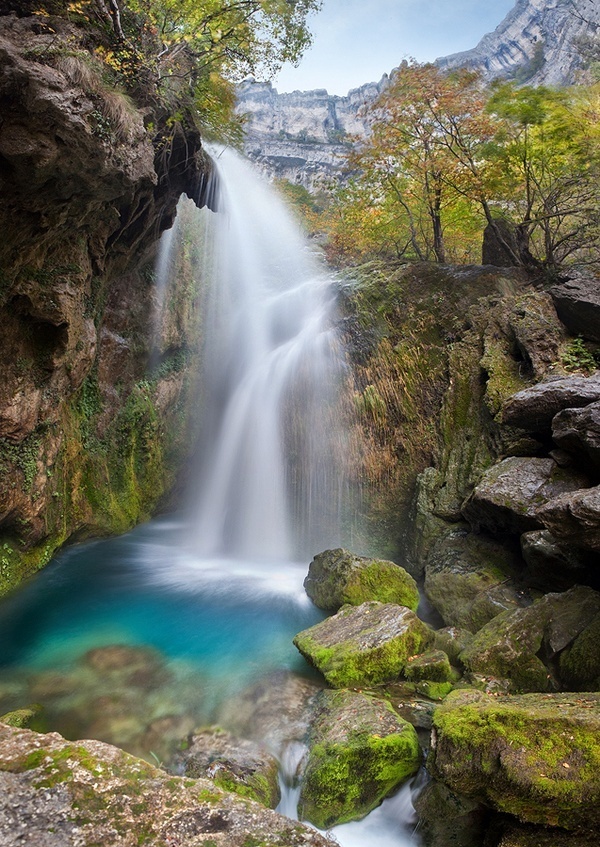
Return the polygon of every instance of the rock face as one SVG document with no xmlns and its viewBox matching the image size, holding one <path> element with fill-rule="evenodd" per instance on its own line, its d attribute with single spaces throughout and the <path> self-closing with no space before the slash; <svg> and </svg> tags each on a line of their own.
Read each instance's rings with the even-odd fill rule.
<svg viewBox="0 0 600 847">
<path fill-rule="evenodd" d="M 98 57 L 107 30 L 90 20 L 88 29 L 58 15 L 23 17 L 0 15 L 0 105 L 3 117 L 0 138 L 2 173 L 0 220 L 3 236 L 0 248 L 0 358 L 4 364 L 0 395 L 0 536 L 1 560 L 0 593 L 49 560 L 54 550 L 71 535 L 125 530 L 150 512 L 173 485 L 174 473 L 165 466 L 165 450 L 181 453 L 187 423 L 174 409 L 183 400 L 187 348 L 197 340 L 198 328 L 189 303 L 195 295 L 170 294 L 163 338 L 151 339 L 154 322 L 153 252 L 159 233 L 171 224 L 182 191 L 203 206 L 208 196 L 201 188 L 212 170 L 198 132 L 183 116 L 183 129 L 169 132 L 160 101 L 133 90 L 129 99 L 104 80 L 110 69 Z M 147 364 L 154 343 L 162 370 L 149 378 Z M 160 156 L 160 138 L 171 135 L 172 156 Z"/>
<path fill-rule="evenodd" d="M 278 782 L 278 762 L 263 746 L 249 740 L 236 738 L 219 727 L 213 727 L 194 733 L 190 738 L 187 748 L 176 757 L 173 766 L 176 772 L 195 779 L 202 778 L 209 779 L 220 788 L 254 800 L 269 808 L 275 808 L 280 800 L 280 792 Z"/>
<path fill-rule="evenodd" d="M 254 802 L 218 788 L 211 781 L 174 777 L 109 745 L 96 741 L 68 742 L 56 733 L 45 735 L 0 725 L 0 843 L 5 847 L 26 843 L 42 847 L 89 847 L 100 843 L 117 847 L 135 847 L 141 843 L 158 844 L 226 844 L 230 847 L 246 847 L 250 844 L 263 844 L 272 847 L 325 847 L 329 842 L 313 830 L 279 815 Z"/>
<path fill-rule="evenodd" d="M 577 275 L 553 287 L 550 292 L 560 318 L 573 335 L 581 335 L 585 338 L 595 341 L 600 341 L 600 281 L 597 277 L 584 275 Z"/>
<path fill-rule="evenodd" d="M 337 688 L 366 686 L 397 679 L 405 666 L 409 656 L 422 652 L 433 642 L 433 632 L 410 610 L 402 606 L 369 602 L 357 607 L 345 606 L 334 616 L 298 634 L 293 642 L 305 658 L 323 674 L 330 685 Z"/>
<path fill-rule="evenodd" d="M 413 727 L 397 715 L 387 702 L 349 691 L 324 691 L 317 697 L 315 718 L 310 730 L 308 751 L 301 789 L 298 811 L 301 820 L 307 819 L 323 830 L 346 821 L 362 818 L 418 769 L 421 757 L 417 736 Z"/>
<path fill-rule="evenodd" d="M 371 600 L 405 606 L 415 611 L 419 602 L 419 594 L 416 582 L 404 569 L 392 562 L 358 556 L 346 550 L 340 548 L 326 551 L 316 556 L 310 564 L 308 574 L 304 582 L 304 587 L 309 597 L 319 608 L 329 611 L 336 611 L 344 605 L 358 605 Z"/>
<path fill-rule="evenodd" d="M 513 395 L 504 403 L 501 414 L 501 420 L 505 424 L 536 432 L 550 429 L 553 417 L 563 410 L 584 407 L 600 399 L 600 371 L 588 377 L 578 376 L 566 376 L 553 378 L 536 384 Z"/>
<path fill-rule="evenodd" d="M 370 83 L 349 92 L 346 97 L 330 95 L 324 90 L 280 94 L 269 83 L 243 82 L 237 88 L 238 112 L 247 116 L 245 147 L 245 153 L 269 175 L 287 179 L 311 189 L 319 187 L 328 179 L 339 177 L 344 168 L 344 158 L 347 153 L 350 136 L 364 136 L 367 127 L 365 117 L 360 115 L 364 105 L 374 100 L 387 84 L 387 75 L 378 83 Z"/>
<path fill-rule="evenodd" d="M 579 0 L 572 5 L 561 0 L 517 0 L 516 4 L 492 34 L 485 35 L 476 47 L 471 50 L 440 58 L 435 62 L 443 69 L 466 67 L 481 71 L 487 80 L 499 77 L 511 77 L 518 73 L 520 80 L 529 84 L 559 86 L 572 83 L 578 69 L 582 67 L 577 42 L 582 36 L 593 33 L 600 22 L 600 10 L 594 2 Z"/>
<path fill-rule="evenodd" d="M 575 696 L 567 694 L 542 695 L 534 694 L 497 698 L 477 692 L 453 692 L 434 715 L 435 743 L 433 749 L 432 770 L 452 791 L 485 801 L 496 809 L 515 816 L 524 822 L 554 826 L 584 834 L 597 832 L 600 825 L 600 751 L 598 744 L 600 725 L 600 694 L 590 694 Z"/>
</svg>

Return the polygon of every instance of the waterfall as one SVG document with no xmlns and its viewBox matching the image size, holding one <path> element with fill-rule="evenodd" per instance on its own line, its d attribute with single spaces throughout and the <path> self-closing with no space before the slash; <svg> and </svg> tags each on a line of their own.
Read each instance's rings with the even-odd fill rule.
<svg viewBox="0 0 600 847">
<path fill-rule="evenodd" d="M 205 308 L 204 369 L 199 413 L 202 421 L 196 486 L 190 495 L 194 505 L 194 545 L 200 556 L 287 561 L 339 544 L 340 471 L 336 464 L 342 442 L 333 412 L 341 366 L 334 322 L 334 282 L 309 247 L 282 199 L 254 173 L 252 167 L 233 151 L 227 149 L 215 154 L 219 186 L 218 213 L 212 214 L 213 246 L 207 256 L 208 297 Z"/>
</svg>

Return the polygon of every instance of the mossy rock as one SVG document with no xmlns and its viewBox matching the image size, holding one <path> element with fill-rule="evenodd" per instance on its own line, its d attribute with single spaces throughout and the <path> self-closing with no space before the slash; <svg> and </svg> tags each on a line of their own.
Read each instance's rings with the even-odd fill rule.
<svg viewBox="0 0 600 847">
<path fill-rule="evenodd" d="M 225 844 L 231 847 L 328 847 L 328 840 L 308 827 L 284 817 L 247 798 L 219 788 L 209 780 L 174 776 L 115 747 L 96 741 L 69 742 L 56 733 L 45 735 L 0 724 L 0 808 L 10 813 L 0 813 L 0 828 L 5 846 L 16 845 L 25 826 L 27 830 L 27 843 L 32 845 L 69 844 L 76 843 L 82 847 L 109 845 Z"/>
<path fill-rule="evenodd" d="M 418 655 L 409 658 L 404 670 L 404 674 L 407 680 L 415 682 L 425 680 L 444 683 L 451 682 L 455 679 L 455 675 L 451 667 L 447 654 L 440 650 L 433 650 L 428 652 Z"/>
<path fill-rule="evenodd" d="M 278 762 L 263 745 L 245 739 L 237 738 L 218 726 L 195 731 L 190 739 L 186 750 L 177 756 L 175 764 L 176 771 L 193 778 L 209 778 L 220 788 L 254 800 L 269 808 L 275 808 L 281 799 L 278 781 Z"/>
<path fill-rule="evenodd" d="M 466 629 L 452 626 L 448 626 L 434 632 L 434 645 L 435 649 L 440 650 L 447 654 L 451 664 L 460 666 L 462 663 L 459 657 L 463 650 L 466 649 L 473 639 L 473 633 Z"/>
<path fill-rule="evenodd" d="M 35 704 L 27 708 L 17 709 L 0 716 L 0 722 L 12 727 L 21 728 L 29 728 L 39 720 L 42 710 L 40 705 Z"/>
<path fill-rule="evenodd" d="M 597 831 L 600 826 L 600 694 L 531 694 L 497 697 L 477 692 L 456 692 L 451 693 L 433 715 L 435 742 L 429 766 L 434 776 L 444 782 L 452 791 L 483 801 L 495 809 L 512 815 L 524 822 L 559 827 L 572 831 Z"/>
<path fill-rule="evenodd" d="M 357 607 L 345 606 L 334 616 L 298 634 L 293 642 L 305 658 L 324 675 L 328 683 L 336 688 L 366 687 L 398 679 L 404 668 L 409 657 L 427 649 L 433 641 L 433 631 L 408 608 L 391 604 L 383 604 L 373 601 Z"/>
<path fill-rule="evenodd" d="M 415 611 L 419 602 L 419 594 L 416 582 L 403 568 L 390 561 L 361 557 L 341 548 L 325 551 L 314 558 L 309 567 L 309 572 L 304 582 L 304 587 L 309 597 L 319 608 L 329 611 L 335 611 L 347 604 L 357 606 L 365 602 L 373 600 L 405 606 Z"/>
<path fill-rule="evenodd" d="M 433 546 L 427 559 L 424 589 L 426 595 L 448 626 L 456 626 L 475 632 L 500 613 L 523 605 L 523 595 L 514 587 L 514 578 L 519 569 L 520 559 L 508 546 L 492 539 L 459 529 L 442 538 Z"/>
<path fill-rule="evenodd" d="M 600 615 L 599 613 L 574 641 L 572 645 L 563 652 L 560 657 L 560 678 L 564 686 L 570 690 L 583 691 L 600 691 Z"/>
<path fill-rule="evenodd" d="M 319 828 L 326 829 L 341 823 L 362 818 L 418 770 L 422 758 L 415 728 L 398 716 L 387 702 L 350 691 L 323 691 L 317 696 L 315 718 L 310 730 L 309 747 L 301 789 L 298 812 L 301 819 L 309 820 Z"/>
<path fill-rule="evenodd" d="M 552 659 L 574 641 L 600 610 L 600 593 L 582 585 L 560 594 L 549 594 L 528 608 L 500 614 L 475 634 L 473 640 L 460 656 L 465 667 L 473 673 L 510 680 L 513 692 L 547 691 L 551 683 Z M 547 658 L 548 666 L 539 657 L 540 653 Z"/>
</svg>

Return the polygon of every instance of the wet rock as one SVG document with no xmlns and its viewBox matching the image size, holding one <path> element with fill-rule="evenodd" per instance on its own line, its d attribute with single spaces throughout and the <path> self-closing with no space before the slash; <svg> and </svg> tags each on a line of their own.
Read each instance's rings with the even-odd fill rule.
<svg viewBox="0 0 600 847">
<path fill-rule="evenodd" d="M 559 670 L 561 681 L 565 689 L 576 691 L 600 691 L 600 614 L 597 614 L 592 620 L 560 656 Z"/>
<path fill-rule="evenodd" d="M 597 847 L 597 834 L 593 832 L 588 834 L 580 832 L 575 833 L 569 833 L 554 827 L 540 827 L 529 825 L 520 825 L 513 822 L 505 823 L 501 828 L 499 839 L 494 841 L 495 847 Z"/>
<path fill-rule="evenodd" d="M 509 813 L 524 822 L 561 827 L 567 830 L 597 831 L 600 824 L 600 694 L 526 694 L 518 696 L 495 697 L 477 692 L 452 692 L 434 714 L 434 744 L 429 766 L 435 777 L 443 781 L 452 791 L 483 801 L 499 811 Z"/>
<path fill-rule="evenodd" d="M 561 320 L 573 335 L 581 335 L 589 340 L 600 341 L 600 278 L 579 274 L 574 278 L 564 281 L 550 289 L 550 293 L 554 302 L 558 314 Z"/>
<path fill-rule="evenodd" d="M 565 450 L 576 455 L 585 462 L 590 462 L 597 472 L 600 471 L 600 401 L 575 409 L 566 409 L 558 413 L 552 420 L 552 435 L 555 443 Z"/>
<path fill-rule="evenodd" d="M 103 844 L 119 847 L 135 847 L 140 844 L 220 844 L 230 847 L 247 847 L 249 843 L 281 847 L 327 847 L 328 841 L 313 830 L 263 807 L 259 804 L 218 788 L 211 781 L 175 777 L 114 747 L 95 741 L 68 742 L 56 733 L 45 735 L 0 725 L 0 843 L 5 847 L 16 847 L 25 843 L 42 847 L 64 847 L 65 843 L 87 847 Z"/>
<path fill-rule="evenodd" d="M 442 783 L 432 779 L 417 796 L 414 802 L 415 808 L 419 816 L 418 831 L 425 847 L 481 847 L 487 827 L 489 812 L 480 802 L 454 793 Z"/>
<path fill-rule="evenodd" d="M 540 508 L 537 513 L 539 519 L 542 523 L 562 545 L 571 545 L 575 548 L 596 554 L 600 553 L 600 485 L 596 487 L 563 494 L 552 499 Z"/>
<path fill-rule="evenodd" d="M 350 691 L 323 691 L 317 696 L 315 717 L 310 730 L 309 745 L 301 789 L 298 811 L 300 819 L 305 819 L 324 829 L 348 821 L 362 818 L 419 769 L 421 757 L 417 736 L 413 727 L 397 715 L 387 702 Z"/>
<path fill-rule="evenodd" d="M 386 697 L 400 717 L 412 724 L 415 728 L 430 730 L 432 725 L 432 717 L 435 706 L 430 699 L 418 694 L 414 684 L 406 682 L 385 684 Z"/>
<path fill-rule="evenodd" d="M 493 533 L 520 533 L 544 527 L 538 515 L 541 507 L 549 501 L 566 492 L 572 492 L 590 485 L 586 476 L 560 467 L 551 459 L 511 457 L 500 462 L 487 471 L 463 507 L 464 516 L 476 530 L 485 529 Z"/>
<path fill-rule="evenodd" d="M 522 534 L 520 539 L 522 554 L 527 566 L 523 576 L 528 586 L 541 590 L 545 593 L 566 590 L 575 583 L 588 583 L 588 577 L 587 564 L 584 557 L 572 548 L 560 546 L 552 534 L 546 530 L 536 530 Z"/>
<path fill-rule="evenodd" d="M 583 407 L 600 399 L 600 372 L 596 372 L 589 377 L 575 376 L 555 377 L 520 391 L 506 401 L 501 412 L 502 423 L 521 428 L 533 432 L 550 430 L 552 420 L 562 409 Z"/>
<path fill-rule="evenodd" d="M 280 800 L 280 792 L 278 782 L 278 762 L 263 745 L 244 739 L 237 738 L 219 727 L 211 727 L 204 730 L 197 731 L 190 737 L 187 749 L 176 756 L 172 765 L 176 772 L 192 778 L 209 778 L 220 788 L 254 800 L 269 808 L 275 808 Z"/>
<path fill-rule="evenodd" d="M 448 626 L 462 627 L 474 632 L 502 611 L 524 605 L 523 597 L 515 587 L 513 579 L 518 572 L 520 563 L 519 559 L 507 546 L 488 538 L 458 530 L 440 539 L 433 547 L 427 559 L 424 592 Z"/>
<path fill-rule="evenodd" d="M 344 605 L 348 604 L 356 606 L 371 600 L 405 606 L 415 611 L 419 601 L 419 592 L 415 581 L 401 566 L 389 561 L 358 556 L 346 550 L 340 548 L 332 550 L 328 550 L 316 556 L 310 564 L 308 575 L 304 582 L 304 587 L 309 597 L 319 608 L 329 611 L 336 611 Z"/>
<path fill-rule="evenodd" d="M 451 667 L 447 654 L 440 650 L 434 650 L 409 658 L 404 669 L 404 675 L 408 681 L 414 681 L 427 680 L 438 682 L 450 682 L 455 680 L 455 675 Z"/>
<path fill-rule="evenodd" d="M 521 691 L 547 691 L 550 684 L 550 667 L 543 663 L 540 654 L 549 662 L 575 640 L 600 610 L 600 593 L 581 585 L 561 594 L 549 594 L 528 608 L 503 613 L 491 621 L 475 635 L 470 645 L 459 656 L 467 669 L 472 672 L 510 681 L 512 690 Z"/>
<path fill-rule="evenodd" d="M 383 604 L 373 601 L 357 607 L 345 606 L 334 616 L 298 634 L 294 639 L 294 643 L 304 657 L 324 675 L 329 684 L 336 688 L 367 686 L 397 679 L 403 670 L 409 656 L 422 652 L 433 642 L 433 631 L 408 608 L 391 604 Z"/>
<path fill-rule="evenodd" d="M 445 652 L 448 656 L 451 664 L 455 665 L 460 664 L 459 654 L 471 643 L 474 634 L 468 630 L 457 627 L 450 626 L 434 631 L 434 647 Z"/>
<path fill-rule="evenodd" d="M 323 687 L 316 682 L 287 671 L 281 670 L 270 674 L 228 701 L 220 711 L 218 715 L 219 722 L 235 734 L 242 737 L 266 742 L 271 750 L 278 756 L 289 743 L 303 741 L 307 733 L 312 713 L 312 699 Z"/>
</svg>

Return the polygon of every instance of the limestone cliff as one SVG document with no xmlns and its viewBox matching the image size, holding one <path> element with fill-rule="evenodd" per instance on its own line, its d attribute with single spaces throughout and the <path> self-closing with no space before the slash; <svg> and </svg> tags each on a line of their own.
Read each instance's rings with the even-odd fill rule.
<svg viewBox="0 0 600 847">
<path fill-rule="evenodd" d="M 578 42 L 583 36 L 595 32 L 600 24 L 600 8 L 595 0 L 517 0 L 516 4 L 493 33 L 486 34 L 474 49 L 438 59 L 437 64 L 443 68 L 469 67 L 481 71 L 486 79 L 490 80 L 497 77 L 516 77 L 521 81 L 534 85 L 562 86 L 574 83 L 577 71 L 583 66 Z"/>
<path fill-rule="evenodd" d="M 24 574 L 48 560 L 57 546 L 75 535 L 125 529 L 151 510 L 173 482 L 173 470 L 163 462 L 164 454 L 182 434 L 184 425 L 178 406 L 184 384 L 184 360 L 192 330 L 189 304 L 179 303 L 171 312 L 175 331 L 159 362 L 161 368 L 150 378 L 146 370 L 151 344 L 153 297 L 153 250 L 161 231 L 172 223 L 178 198 L 184 191 L 201 205 L 206 201 L 201 188 L 211 167 L 192 122 L 168 123 L 168 113 L 159 98 L 147 96 L 150 88 L 126 95 L 105 82 L 97 51 L 103 34 L 59 16 L 0 15 L 0 230 L 0 294 L 2 379 L 0 386 L 0 591 L 16 583 Z"/>
</svg>

